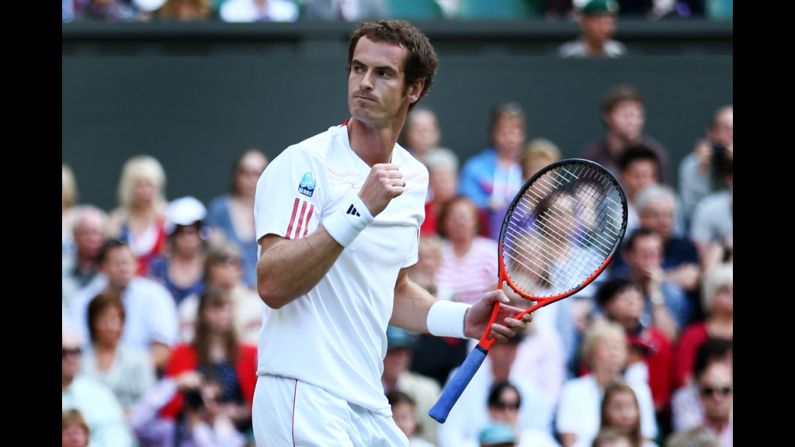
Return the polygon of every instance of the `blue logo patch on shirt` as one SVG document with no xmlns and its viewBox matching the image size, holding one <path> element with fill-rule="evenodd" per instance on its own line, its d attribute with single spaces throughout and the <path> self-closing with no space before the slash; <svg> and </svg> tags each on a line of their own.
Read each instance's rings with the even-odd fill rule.
<svg viewBox="0 0 795 447">
<path fill-rule="evenodd" d="M 306 172 L 303 176 L 300 182 L 298 189 L 299 192 L 309 197 L 312 197 L 315 187 L 316 183 L 313 177 L 311 172 Z"/>
</svg>

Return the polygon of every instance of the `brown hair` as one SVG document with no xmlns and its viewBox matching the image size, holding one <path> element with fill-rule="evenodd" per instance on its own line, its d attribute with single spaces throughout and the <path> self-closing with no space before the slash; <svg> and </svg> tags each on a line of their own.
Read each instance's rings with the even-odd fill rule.
<svg viewBox="0 0 795 447">
<path fill-rule="evenodd" d="M 609 113 L 618 103 L 625 101 L 632 101 L 640 103 L 641 105 L 645 105 L 645 103 L 641 93 L 637 88 L 631 85 L 618 85 L 609 90 L 602 103 L 602 112 L 605 114 Z"/>
<path fill-rule="evenodd" d="M 402 67 L 405 75 L 405 87 L 409 86 L 421 79 L 425 80 L 424 88 L 417 101 L 409 106 L 410 111 L 430 89 L 438 66 L 438 60 L 433 48 L 426 35 L 408 22 L 403 20 L 377 20 L 362 23 L 351 35 L 348 48 L 347 71 L 350 73 L 354 51 L 360 38 L 364 36 L 375 42 L 385 42 L 401 46 L 409 52 Z"/>
<path fill-rule="evenodd" d="M 605 389 L 601 404 L 600 417 L 600 429 L 612 428 L 615 429 L 615 427 L 610 426 L 607 417 L 607 406 L 610 399 L 616 394 L 624 392 L 631 394 L 633 399 L 638 417 L 636 422 L 630 432 L 627 434 L 633 446 L 634 447 L 641 447 L 643 439 L 641 434 L 640 419 L 640 410 L 637 398 L 634 391 L 629 385 L 622 381 L 616 381 L 609 383 Z"/>
<path fill-rule="evenodd" d="M 123 303 L 120 294 L 116 292 L 105 292 L 97 295 L 92 299 L 88 306 L 88 324 L 90 337 L 93 342 L 96 337 L 94 324 L 104 310 L 110 308 L 115 308 L 119 310 L 122 322 L 123 324 L 126 317 Z"/>
<path fill-rule="evenodd" d="M 68 426 L 74 424 L 79 425 L 84 431 L 87 437 L 90 433 L 90 430 L 83 417 L 80 411 L 75 408 L 70 409 L 62 411 L 62 430 Z"/>
<path fill-rule="evenodd" d="M 229 291 L 215 287 L 208 287 L 200 295 L 197 313 L 197 319 L 196 330 L 192 344 L 197 353 L 200 362 L 208 364 L 212 362 L 210 355 L 210 329 L 207 323 L 204 319 L 204 310 L 210 307 L 219 307 L 225 305 L 232 305 L 231 296 Z M 224 347 L 227 354 L 227 360 L 232 362 L 236 361 L 239 355 L 238 337 L 233 324 L 223 335 L 224 343 Z"/>
</svg>

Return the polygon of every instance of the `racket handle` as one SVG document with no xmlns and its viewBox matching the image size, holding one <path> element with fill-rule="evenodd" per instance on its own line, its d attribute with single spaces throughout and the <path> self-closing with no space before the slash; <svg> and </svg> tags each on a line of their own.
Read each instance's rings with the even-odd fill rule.
<svg viewBox="0 0 795 447">
<path fill-rule="evenodd" d="M 488 351 L 478 344 L 468 355 L 465 360 L 450 381 L 444 388 L 439 399 L 429 411 L 429 415 L 434 419 L 440 423 L 445 423 L 449 413 L 479 368 L 486 357 Z"/>
</svg>

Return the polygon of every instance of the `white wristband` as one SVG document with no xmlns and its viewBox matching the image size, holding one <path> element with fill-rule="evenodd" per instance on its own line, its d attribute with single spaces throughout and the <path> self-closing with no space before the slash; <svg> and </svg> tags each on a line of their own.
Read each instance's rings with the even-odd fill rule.
<svg viewBox="0 0 795 447">
<path fill-rule="evenodd" d="M 464 334 L 464 321 L 466 313 L 470 305 L 463 303 L 448 301 L 436 301 L 431 307 L 428 313 L 426 323 L 429 331 L 432 335 L 461 338 L 467 338 Z"/>
<path fill-rule="evenodd" d="M 326 230 L 338 243 L 344 247 L 349 246 L 361 231 L 374 220 L 374 218 L 358 194 L 350 194 L 349 200 L 342 201 L 343 206 L 322 222 Z"/>
</svg>

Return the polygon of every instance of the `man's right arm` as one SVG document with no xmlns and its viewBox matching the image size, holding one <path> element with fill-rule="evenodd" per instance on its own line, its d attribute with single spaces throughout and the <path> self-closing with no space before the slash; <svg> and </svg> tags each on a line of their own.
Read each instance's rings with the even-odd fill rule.
<svg viewBox="0 0 795 447">
<path fill-rule="evenodd" d="M 326 230 L 321 224 L 317 231 L 304 238 L 292 240 L 272 234 L 266 235 L 260 239 L 261 255 L 257 264 L 257 289 L 262 300 L 271 308 L 278 309 L 312 289 L 329 270 L 342 252 L 343 248 Z"/>
</svg>

